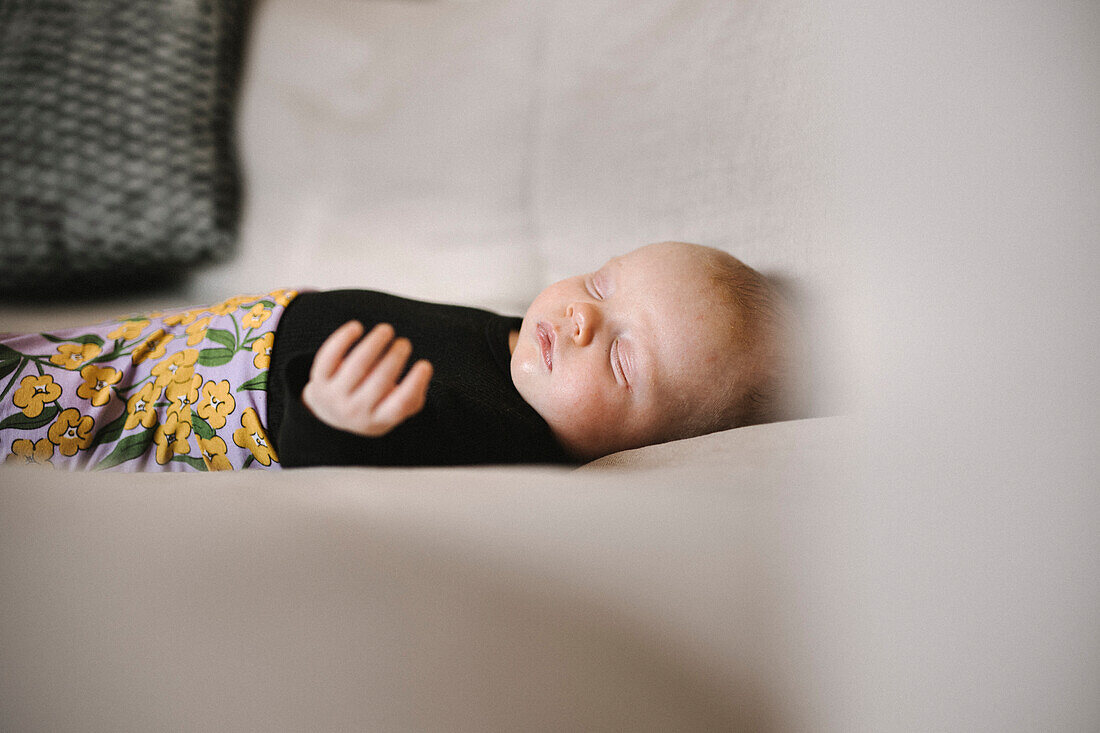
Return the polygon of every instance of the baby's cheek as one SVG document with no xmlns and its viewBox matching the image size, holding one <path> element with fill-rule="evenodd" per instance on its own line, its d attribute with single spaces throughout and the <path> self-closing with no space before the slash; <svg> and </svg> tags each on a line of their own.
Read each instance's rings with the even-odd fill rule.
<svg viewBox="0 0 1100 733">
<path fill-rule="evenodd" d="M 580 380 L 562 394 L 561 408 L 572 419 L 591 428 L 606 428 L 615 424 L 621 417 L 618 401 L 600 384 L 595 380 Z"/>
</svg>

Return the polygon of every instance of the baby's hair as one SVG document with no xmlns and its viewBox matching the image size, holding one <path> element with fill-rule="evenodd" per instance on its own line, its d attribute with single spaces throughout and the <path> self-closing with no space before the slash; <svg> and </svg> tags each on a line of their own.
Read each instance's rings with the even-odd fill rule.
<svg viewBox="0 0 1100 733">
<path fill-rule="evenodd" d="M 730 367 L 721 386 L 684 422 L 684 437 L 789 418 L 789 401 L 786 393 L 791 369 L 788 346 L 791 328 L 791 309 L 779 290 L 765 277 L 733 256 L 719 249 L 703 247 L 705 270 L 717 295 L 718 303 L 726 312 L 728 327 L 726 342 L 730 351 Z"/>
</svg>

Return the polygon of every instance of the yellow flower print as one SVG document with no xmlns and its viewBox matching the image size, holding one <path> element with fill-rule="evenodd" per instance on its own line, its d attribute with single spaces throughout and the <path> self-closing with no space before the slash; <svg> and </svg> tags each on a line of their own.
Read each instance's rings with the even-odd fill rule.
<svg viewBox="0 0 1100 733">
<path fill-rule="evenodd" d="M 59 447 L 63 456 L 74 456 L 78 450 L 86 448 L 92 440 L 92 430 L 94 426 L 94 419 L 90 416 L 81 414 L 75 408 L 68 408 L 61 412 L 54 423 L 49 428 L 47 434 L 50 442 Z"/>
<path fill-rule="evenodd" d="M 241 295 L 232 297 L 223 302 L 209 308 L 210 312 L 219 315 L 226 315 L 234 311 L 241 305 L 250 301 L 258 300 L 258 296 L 248 295 Z"/>
<path fill-rule="evenodd" d="M 226 315 L 236 310 L 238 304 L 231 301 L 226 301 L 213 306 L 209 309 L 213 314 L 221 316 Z"/>
<path fill-rule="evenodd" d="M 240 321 L 245 328 L 256 328 L 262 325 L 271 315 L 271 311 L 265 308 L 263 303 L 258 303 L 253 306 L 245 317 Z"/>
<path fill-rule="evenodd" d="M 299 293 L 295 290 L 277 289 L 268 294 L 278 305 L 285 306 Z"/>
<path fill-rule="evenodd" d="M 62 388 L 48 375 L 39 376 L 27 375 L 20 381 L 20 385 L 13 394 L 13 401 L 16 406 L 21 408 L 25 416 L 31 418 L 36 417 L 42 413 L 45 403 L 53 402 L 62 394 Z"/>
<path fill-rule="evenodd" d="M 168 415 L 163 423 L 158 426 L 154 434 L 154 440 L 157 446 L 156 453 L 156 461 L 162 465 L 167 464 L 175 454 L 188 454 L 190 450 L 190 445 L 188 441 L 191 431 L 190 419 L 183 420 L 179 414 L 173 412 Z"/>
<path fill-rule="evenodd" d="M 71 370 L 75 370 L 85 362 L 98 356 L 101 351 L 101 347 L 93 343 L 70 343 L 58 345 L 57 349 L 58 353 L 50 356 L 50 362 L 60 367 Z"/>
<path fill-rule="evenodd" d="M 116 339 L 120 338 L 128 340 L 137 338 L 150 323 L 148 319 L 142 319 L 125 322 L 106 336 L 111 339 Z"/>
<path fill-rule="evenodd" d="M 185 349 L 175 353 L 152 367 L 151 373 L 156 376 L 156 387 L 162 388 L 173 382 L 189 382 L 194 374 L 194 366 L 200 353 L 195 349 Z"/>
<path fill-rule="evenodd" d="M 203 397 L 196 410 L 199 416 L 203 418 L 213 429 L 221 429 L 225 424 L 227 418 L 235 408 L 235 400 L 230 392 L 231 386 L 228 380 L 223 380 L 219 382 L 209 381 L 202 388 Z"/>
<path fill-rule="evenodd" d="M 77 396 L 89 400 L 93 406 L 101 406 L 107 403 L 110 397 L 110 386 L 118 382 L 122 376 L 122 372 L 114 368 L 91 365 L 87 365 L 79 372 L 85 381 L 77 389 Z"/>
<path fill-rule="evenodd" d="M 134 365 L 139 364 L 148 359 L 159 359 L 165 355 L 167 345 L 175 336 L 171 334 L 167 334 L 163 329 L 158 329 L 145 339 L 131 354 L 131 360 Z"/>
<path fill-rule="evenodd" d="M 184 325 L 192 323 L 197 317 L 206 310 L 202 308 L 196 308 L 174 313 L 164 317 L 163 322 L 167 325 Z"/>
<path fill-rule="evenodd" d="M 255 354 L 253 361 L 255 367 L 261 369 L 267 369 L 270 364 L 270 357 L 273 345 L 274 337 L 274 332 L 270 332 L 253 342 L 251 348 Z"/>
<path fill-rule="evenodd" d="M 232 465 L 226 455 L 227 448 L 226 444 L 222 438 L 217 436 L 207 439 L 197 436 L 197 440 L 202 457 L 207 469 L 211 471 L 232 470 Z"/>
<path fill-rule="evenodd" d="M 194 373 L 189 381 L 174 381 L 168 384 L 165 389 L 165 395 L 170 404 L 168 409 L 169 413 L 178 413 L 180 418 L 189 421 L 190 417 L 191 406 L 199 400 L 199 388 L 202 383 L 202 376 Z"/>
<path fill-rule="evenodd" d="M 194 346 L 200 343 L 205 339 L 207 329 L 211 320 L 211 316 L 206 316 L 196 321 L 186 328 L 186 332 L 188 335 L 187 346 Z"/>
<path fill-rule="evenodd" d="M 156 422 L 157 416 L 154 404 L 160 394 L 160 390 L 152 383 L 147 383 L 142 389 L 130 397 L 127 404 L 128 413 L 124 427 L 125 430 L 130 430 L 140 423 L 144 428 L 151 428 Z"/>
<path fill-rule="evenodd" d="M 54 452 L 54 444 L 47 438 L 42 438 L 35 442 L 28 439 L 16 439 L 12 444 L 12 452 L 6 459 L 5 463 L 15 463 L 48 465 L 52 467 L 51 459 Z"/>
<path fill-rule="evenodd" d="M 269 466 L 272 461 L 279 462 L 260 423 L 258 415 L 254 408 L 248 407 L 240 418 L 242 427 L 234 431 L 233 439 L 235 444 L 251 451 L 256 460 L 264 466 Z"/>
</svg>

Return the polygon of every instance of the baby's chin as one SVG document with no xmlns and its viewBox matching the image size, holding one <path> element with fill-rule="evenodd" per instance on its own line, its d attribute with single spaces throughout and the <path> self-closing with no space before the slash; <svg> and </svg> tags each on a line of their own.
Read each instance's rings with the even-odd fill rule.
<svg viewBox="0 0 1100 733">
<path fill-rule="evenodd" d="M 525 401 L 538 413 L 538 382 L 537 365 L 535 361 L 536 354 L 526 333 L 522 327 L 510 356 L 509 369 L 513 385 Z"/>
</svg>

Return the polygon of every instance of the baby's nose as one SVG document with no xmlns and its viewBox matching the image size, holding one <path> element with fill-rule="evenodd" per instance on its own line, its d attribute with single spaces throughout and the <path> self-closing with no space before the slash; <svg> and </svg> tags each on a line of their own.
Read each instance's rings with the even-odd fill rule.
<svg viewBox="0 0 1100 733">
<path fill-rule="evenodd" d="M 591 342 L 595 331 L 600 321 L 600 315 L 598 310 L 592 303 L 572 303 L 567 309 L 567 314 L 572 324 L 573 330 L 572 337 L 577 346 L 584 346 Z"/>
</svg>

